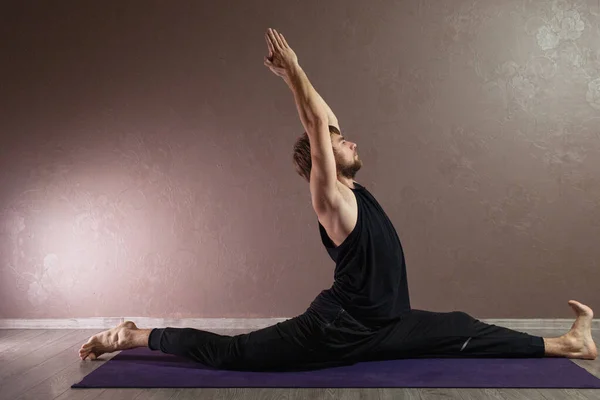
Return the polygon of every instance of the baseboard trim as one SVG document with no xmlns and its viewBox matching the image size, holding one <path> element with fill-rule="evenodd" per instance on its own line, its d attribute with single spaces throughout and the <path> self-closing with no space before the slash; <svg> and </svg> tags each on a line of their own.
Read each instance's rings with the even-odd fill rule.
<svg viewBox="0 0 600 400">
<path fill-rule="evenodd" d="M 94 317 L 92 318 L 50 319 L 0 319 L 0 329 L 107 329 L 115 326 L 125 321 L 134 321 L 139 328 L 187 327 L 205 330 L 256 330 L 282 322 L 290 318 L 190 318 L 174 319 L 139 317 Z M 568 331 L 571 327 L 575 319 L 479 319 L 483 322 L 517 330 L 542 329 L 552 329 Z M 600 330 L 600 320 L 592 320 L 592 331 Z"/>
</svg>

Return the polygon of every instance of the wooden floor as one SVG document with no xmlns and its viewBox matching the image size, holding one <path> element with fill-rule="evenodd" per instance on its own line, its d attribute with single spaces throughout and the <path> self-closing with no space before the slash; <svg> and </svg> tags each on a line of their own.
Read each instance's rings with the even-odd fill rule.
<svg viewBox="0 0 600 400">
<path fill-rule="evenodd" d="M 582 390 L 568 389 L 412 389 L 390 388 L 368 389 L 253 389 L 69 389 L 72 384 L 77 382 L 116 354 L 102 356 L 103 361 L 81 361 L 78 357 L 79 347 L 98 330 L 0 330 L 0 399 L 33 399 L 37 400 L 52 399 L 108 399 L 112 400 L 127 399 L 226 399 L 328 399 L 332 398 L 353 399 L 510 399 L 544 400 L 549 399 L 600 399 L 600 390 L 586 389 Z M 600 358 L 593 361 L 581 360 L 572 360 L 599 378 L 600 376 Z M 548 337 L 560 336 L 563 331 L 552 331 L 526 330 L 530 334 Z M 594 332 L 594 340 L 600 345 L 600 332 Z M 216 331 L 218 333 L 232 334 L 232 332 Z"/>
</svg>

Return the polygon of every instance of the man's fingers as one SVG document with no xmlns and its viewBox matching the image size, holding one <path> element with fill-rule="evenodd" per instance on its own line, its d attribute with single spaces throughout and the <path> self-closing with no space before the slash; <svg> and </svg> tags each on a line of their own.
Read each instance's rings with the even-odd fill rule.
<svg viewBox="0 0 600 400">
<path fill-rule="evenodd" d="M 272 29 L 270 27 L 268 31 L 269 39 L 274 49 L 278 50 L 279 52 L 281 49 L 281 47 L 276 37 L 276 35 Z"/>
<path fill-rule="evenodd" d="M 275 30 L 273 30 L 274 36 L 276 40 L 276 42 L 280 49 L 282 49 L 285 47 L 283 42 L 281 38 L 281 34 L 279 33 Z"/>
<path fill-rule="evenodd" d="M 271 58 L 274 52 L 274 46 L 272 42 L 270 37 L 269 36 L 267 32 L 265 35 L 265 38 L 267 42 L 269 50 L 269 55 Z"/>
<path fill-rule="evenodd" d="M 267 58 L 265 56 L 264 65 L 266 66 L 274 72 L 275 67 L 274 66 L 271 61 Z"/>
<path fill-rule="evenodd" d="M 273 44 L 271 41 L 270 37 L 269 37 L 268 33 L 265 33 L 265 38 L 268 45 L 269 51 L 269 57 L 272 57 L 274 51 Z"/>
<path fill-rule="evenodd" d="M 290 47 L 287 42 L 284 36 L 282 35 L 284 34 L 280 34 L 280 36 L 282 40 L 284 47 L 288 47 L 288 48 Z"/>
<path fill-rule="evenodd" d="M 277 36 L 278 40 L 278 41 L 281 47 L 284 48 L 288 47 L 284 39 L 282 34 L 276 31 L 275 32 Z"/>
<path fill-rule="evenodd" d="M 268 44 L 268 53 L 269 51 L 268 57 L 271 58 L 272 58 L 273 54 L 272 46 L 271 45 L 267 37 L 266 39 Z M 266 37 L 266 35 L 264 36 Z"/>
</svg>

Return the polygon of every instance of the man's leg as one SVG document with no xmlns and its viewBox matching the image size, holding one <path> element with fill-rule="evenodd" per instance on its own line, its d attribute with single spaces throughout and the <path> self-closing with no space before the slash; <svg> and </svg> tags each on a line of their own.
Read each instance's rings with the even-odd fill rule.
<svg viewBox="0 0 600 400">
<path fill-rule="evenodd" d="M 591 322 L 594 314 L 590 308 L 580 303 L 571 300 L 570 304 L 577 314 L 577 319 L 568 333 L 558 338 L 544 338 L 498 326 L 484 323 L 463 312 L 438 313 L 420 310 L 412 310 L 400 321 L 382 329 L 381 336 L 374 351 L 364 355 L 363 360 L 374 360 L 404 358 L 475 358 L 479 357 L 522 358 L 553 356 L 588 359 L 596 359 L 597 349 L 591 335 Z"/>
<path fill-rule="evenodd" d="M 221 369 L 262 371 L 267 370 L 307 370 L 339 365 L 339 361 L 332 359 L 326 352 L 316 351 L 321 332 L 322 321 L 310 312 L 277 324 L 252 332 L 233 336 L 223 335 L 197 329 L 187 328 L 139 329 L 131 322 L 126 322 L 112 329 L 93 336 L 80 350 L 80 356 L 83 360 L 88 356 L 93 359 L 104 353 L 146 346 L 153 350 L 159 350 L 165 353 L 182 356 L 206 365 Z"/>
</svg>

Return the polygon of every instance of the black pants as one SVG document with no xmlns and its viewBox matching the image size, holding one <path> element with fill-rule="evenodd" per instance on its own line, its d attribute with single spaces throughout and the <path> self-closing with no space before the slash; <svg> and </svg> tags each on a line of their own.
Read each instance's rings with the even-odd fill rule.
<svg viewBox="0 0 600 400">
<path fill-rule="evenodd" d="M 360 323 L 340 306 L 335 313 L 324 315 L 310 309 L 296 317 L 253 332 L 231 336 L 218 334 L 191 328 L 174 328 L 152 329 L 149 340 L 149 349 L 182 356 L 218 369 L 262 371 L 293 371 L 318 369 L 353 364 L 357 362 L 406 358 L 472 358 L 476 357 L 519 358 L 543 357 L 545 353 L 543 338 L 502 327 L 484 323 L 461 311 L 441 313 L 413 309 L 398 320 L 376 329 L 370 328 Z"/>
</svg>

